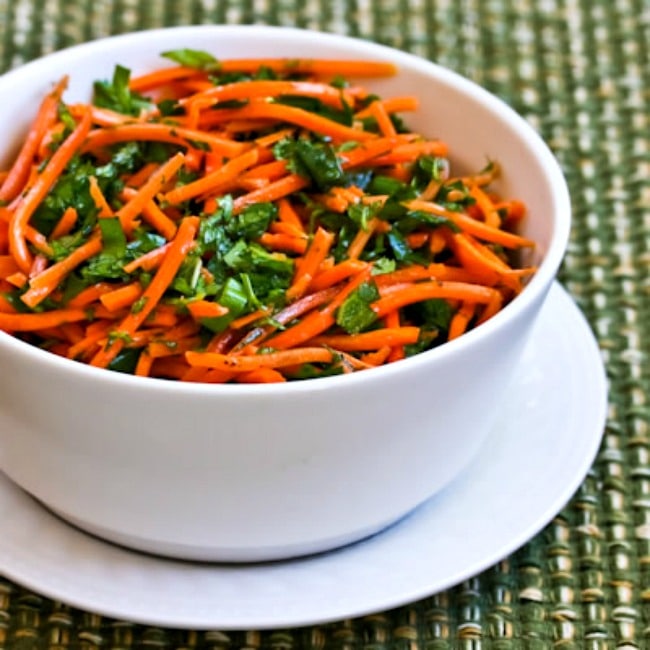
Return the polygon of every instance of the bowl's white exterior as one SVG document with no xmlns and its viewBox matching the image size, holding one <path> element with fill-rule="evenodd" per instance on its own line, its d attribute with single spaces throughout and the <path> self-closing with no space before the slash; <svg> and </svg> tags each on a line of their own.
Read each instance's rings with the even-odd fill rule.
<svg viewBox="0 0 650 650">
<path fill-rule="evenodd" d="M 324 550 L 364 537 L 394 522 L 454 478 L 482 444 L 503 399 L 507 383 L 564 253 L 569 232 L 570 206 L 565 184 L 557 163 L 533 130 L 505 105 L 467 80 L 424 60 L 376 45 L 331 35 L 281 28 L 208 26 L 156 30 L 88 43 L 41 59 L 0 78 L 0 135 L 8 148 L 0 154 L 0 166 L 5 166 L 43 93 L 64 74 L 72 75 L 67 100 L 86 99 L 93 79 L 110 77 L 116 62 L 140 72 L 162 64 L 158 52 L 180 47 L 205 48 L 221 58 L 267 56 L 392 59 L 400 68 L 398 77 L 366 82 L 381 95 L 418 94 L 422 109 L 407 122 L 415 129 L 449 142 L 455 165 L 476 170 L 489 158 L 498 159 L 505 171 L 499 189 L 526 202 L 530 211 L 523 231 L 538 243 L 535 259 L 540 269 L 521 296 L 488 323 L 437 349 L 390 366 L 358 374 L 283 385 L 243 386 L 190 385 L 137 378 L 87 367 L 37 350 L 0 331 L 0 469 L 35 497 L 66 518 L 103 537 L 147 551 L 192 559 L 230 561 L 268 560 Z"/>
</svg>

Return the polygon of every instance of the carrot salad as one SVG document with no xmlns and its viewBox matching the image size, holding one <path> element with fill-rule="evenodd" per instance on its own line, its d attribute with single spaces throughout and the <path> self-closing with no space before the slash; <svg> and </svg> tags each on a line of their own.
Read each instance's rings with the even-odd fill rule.
<svg viewBox="0 0 650 650">
<path fill-rule="evenodd" d="M 431 349 L 485 322 L 518 294 L 534 269 L 516 266 L 517 251 L 534 243 L 515 233 L 526 208 L 518 199 L 497 196 L 489 187 L 500 171 L 494 162 L 470 176 L 454 175 L 445 142 L 410 131 L 401 115 L 419 109 L 414 96 L 380 98 L 359 81 L 397 73 L 385 62 L 267 59 L 218 61 L 208 53 L 185 49 L 163 54 L 176 64 L 133 78 L 128 69 L 118 65 L 111 80 L 95 81 L 91 103 L 65 103 L 66 77 L 44 98 L 12 166 L 0 173 L 0 329 L 50 352 L 94 366 L 138 375 L 195 382 L 280 382 L 370 369 Z"/>
</svg>

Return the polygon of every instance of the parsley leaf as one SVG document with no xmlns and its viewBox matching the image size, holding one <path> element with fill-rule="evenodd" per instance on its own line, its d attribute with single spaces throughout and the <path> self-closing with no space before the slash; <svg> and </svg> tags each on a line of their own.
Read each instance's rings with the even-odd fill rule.
<svg viewBox="0 0 650 650">
<path fill-rule="evenodd" d="M 131 91 L 129 87 L 130 70 L 120 65 L 116 65 L 113 76 L 111 81 L 96 81 L 93 86 L 94 93 L 93 100 L 94 105 L 112 110 L 129 115 L 138 115 L 143 109 L 147 109 L 151 107 L 151 103 L 143 96 Z"/>
<path fill-rule="evenodd" d="M 341 306 L 337 311 L 336 320 L 337 324 L 350 334 L 355 334 L 363 331 L 373 324 L 377 320 L 377 316 L 369 305 L 380 298 L 379 292 L 374 282 L 370 281 L 362 284 L 348 296 Z"/>
<path fill-rule="evenodd" d="M 288 161 L 290 170 L 311 181 L 320 192 L 325 192 L 335 186 L 345 184 L 345 177 L 340 161 L 331 145 L 323 142 L 316 142 L 302 138 L 295 140 L 285 139 L 276 144 L 273 151 L 276 159 L 283 159 Z"/>
</svg>

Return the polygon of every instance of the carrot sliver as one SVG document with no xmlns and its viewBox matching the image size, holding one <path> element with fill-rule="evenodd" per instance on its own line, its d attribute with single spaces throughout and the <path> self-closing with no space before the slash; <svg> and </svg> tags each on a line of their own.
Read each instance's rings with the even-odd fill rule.
<svg viewBox="0 0 650 650">
<path fill-rule="evenodd" d="M 70 205 L 64 212 L 61 218 L 57 223 L 50 235 L 50 239 L 54 240 L 69 234 L 76 222 L 78 217 L 76 208 Z"/>
<path fill-rule="evenodd" d="M 142 294 L 143 289 L 139 282 L 135 282 L 109 292 L 103 293 L 99 298 L 100 302 L 111 312 L 130 307 L 133 303 L 139 299 Z"/>
<path fill-rule="evenodd" d="M 461 305 L 461 306 L 455 313 L 450 322 L 448 336 L 448 340 L 456 339 L 466 332 L 470 321 L 476 312 L 476 303 L 466 302 Z"/>
<path fill-rule="evenodd" d="M 408 202 L 407 207 L 414 210 L 420 210 L 446 217 L 462 230 L 480 239 L 494 243 L 500 244 L 508 248 L 527 247 L 534 246 L 534 242 L 521 236 L 490 226 L 482 222 L 467 216 L 459 212 L 449 211 L 434 203 L 415 200 Z"/>
<path fill-rule="evenodd" d="M 455 300 L 465 300 L 480 303 L 488 303 L 493 297 L 495 290 L 488 287 L 459 282 L 437 282 L 433 281 L 410 284 L 382 297 L 370 306 L 379 318 L 396 309 L 418 302 L 434 298 L 439 298 Z"/>
<path fill-rule="evenodd" d="M 64 77 L 43 100 L 36 117 L 12 166 L 8 171 L 0 187 L 0 201 L 8 202 L 15 198 L 23 189 L 29 177 L 31 167 L 35 156 L 43 138 L 56 119 L 59 102 L 68 82 L 68 78 Z"/>
<path fill-rule="evenodd" d="M 34 184 L 21 199 L 12 215 L 9 231 L 9 249 L 23 272 L 28 273 L 33 258 L 27 247 L 25 236 L 25 230 L 32 215 L 49 190 L 54 184 L 71 158 L 77 151 L 89 130 L 90 126 L 90 113 L 86 112 L 83 118 L 74 130 L 58 148 L 36 180 Z"/>
<path fill-rule="evenodd" d="M 197 320 L 204 318 L 214 318 L 222 316 L 228 313 L 228 309 L 216 302 L 204 300 L 198 300 L 187 303 L 187 309 L 194 319 Z"/>
<path fill-rule="evenodd" d="M 147 204 L 156 194 L 160 192 L 176 173 L 182 165 L 184 160 L 184 155 L 179 152 L 162 165 L 149 178 L 131 197 L 126 204 L 114 214 L 120 221 L 125 232 L 130 233 L 132 229 L 133 220 L 142 212 Z"/>
<path fill-rule="evenodd" d="M 308 343 L 327 346 L 334 349 L 348 352 L 377 350 L 383 347 L 410 344 L 417 342 L 420 331 L 420 327 L 402 326 L 404 327 L 384 328 L 364 333 L 344 335 L 327 335 L 315 337 Z"/>
<path fill-rule="evenodd" d="M 328 77 L 334 77 L 339 75 L 348 77 L 388 77 L 396 74 L 397 69 L 394 64 L 382 61 L 362 60 L 339 60 L 291 58 L 252 58 L 250 59 L 227 59 L 220 62 L 219 70 L 224 73 L 233 71 L 254 72 L 261 67 L 267 68 L 278 73 L 305 74 Z"/>
<path fill-rule="evenodd" d="M 204 176 L 198 180 L 171 190 L 164 195 L 163 200 L 174 205 L 210 191 L 219 186 L 235 179 L 245 170 L 256 164 L 260 158 L 261 154 L 260 150 L 256 148 L 250 150 L 231 160 L 212 173 Z"/>
<path fill-rule="evenodd" d="M 357 128 L 347 126 L 303 109 L 287 105 L 258 101 L 254 101 L 240 108 L 224 109 L 213 112 L 201 121 L 201 127 L 211 127 L 235 119 L 253 119 L 264 118 L 284 123 L 288 123 L 332 138 L 339 141 L 369 140 L 377 137 L 374 133 Z"/>
<path fill-rule="evenodd" d="M 142 307 L 136 311 L 132 310 L 117 326 L 116 331 L 128 336 L 133 334 L 151 314 L 181 265 L 192 245 L 199 225 L 199 219 L 195 217 L 186 217 L 181 223 L 177 233 L 151 282 L 146 288 L 140 299 Z M 124 338 L 116 338 L 111 345 L 105 347 L 91 360 L 91 365 L 106 367 L 121 350 L 124 344 Z"/>
<path fill-rule="evenodd" d="M 262 354 L 233 356 L 216 353 L 187 352 L 185 356 L 189 364 L 194 366 L 211 368 L 227 372 L 247 372 L 263 368 L 277 368 L 306 363 L 328 363 L 332 361 L 333 355 L 331 351 L 321 347 L 301 347 L 299 348 Z"/>
<path fill-rule="evenodd" d="M 38 331 L 51 327 L 55 327 L 67 323 L 85 320 L 87 317 L 87 312 L 82 309 L 60 309 L 46 312 L 36 313 L 10 313 L 0 312 L 0 329 L 6 331 L 21 332 Z"/>
<path fill-rule="evenodd" d="M 292 284 L 286 291 L 286 295 L 289 300 L 294 300 L 302 296 L 307 290 L 312 280 L 320 265 L 327 256 L 334 240 L 334 235 L 320 226 L 316 231 L 303 259 L 298 263 Z"/>
<path fill-rule="evenodd" d="M 55 290 L 63 279 L 75 268 L 83 262 L 99 253 L 102 248 L 101 238 L 97 234 L 76 249 L 69 256 L 47 268 L 29 281 L 30 289 L 21 296 L 22 302 L 33 308 L 41 302 Z"/>
<path fill-rule="evenodd" d="M 241 196 L 235 199 L 233 208 L 236 215 L 250 205 L 261 202 L 274 201 L 301 189 L 308 185 L 308 181 L 298 174 L 291 174 L 260 189 Z"/>
<path fill-rule="evenodd" d="M 87 135 L 82 151 L 88 152 L 117 143 L 133 141 L 154 141 L 176 144 L 186 147 L 192 146 L 192 143 L 199 142 L 203 143 L 213 151 L 228 156 L 234 156 L 242 152 L 244 145 L 233 140 L 218 136 L 202 129 L 188 129 L 160 123 L 128 123 L 109 128 L 105 128 L 94 130 Z"/>
</svg>

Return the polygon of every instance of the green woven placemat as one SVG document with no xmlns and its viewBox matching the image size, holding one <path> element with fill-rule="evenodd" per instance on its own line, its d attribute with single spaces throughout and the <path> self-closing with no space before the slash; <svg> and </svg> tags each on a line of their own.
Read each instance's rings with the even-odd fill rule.
<svg viewBox="0 0 650 650">
<path fill-rule="evenodd" d="M 0 69 L 6 70 L 52 50 L 107 35 L 158 26 L 204 23 L 260 23 L 298 26 L 368 38 L 428 57 L 470 77 L 502 97 L 531 122 L 554 150 L 568 178 L 575 214 L 571 243 L 559 278 L 585 312 L 600 344 L 610 380 L 610 410 L 601 450 L 590 473 L 569 505 L 537 536 L 511 557 L 461 585 L 397 610 L 317 627 L 278 631 L 194 632 L 146 627 L 78 611 L 39 596 L 0 578 L 0 648 L 238 648 L 286 650 L 293 648 L 418 648 L 437 649 L 650 648 L 650 443 L 649 439 L 650 349 L 650 5 L 648 0 L 279 0 L 42 0 L 24 1 L 0 0 Z M 0 531 L 12 522 L 0 521 Z"/>
</svg>

